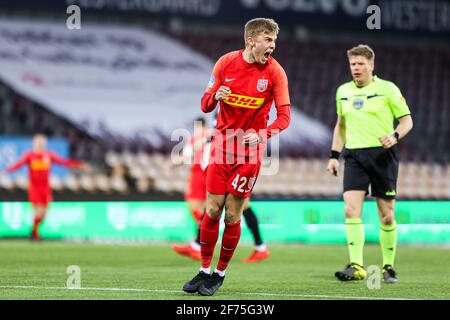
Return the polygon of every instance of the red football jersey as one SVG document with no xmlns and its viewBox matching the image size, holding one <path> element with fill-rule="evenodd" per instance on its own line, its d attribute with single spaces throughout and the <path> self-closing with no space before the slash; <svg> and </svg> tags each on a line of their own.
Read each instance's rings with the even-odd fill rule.
<svg viewBox="0 0 450 320">
<path fill-rule="evenodd" d="M 24 154 L 21 159 L 7 168 L 9 172 L 15 171 L 24 165 L 27 165 L 29 169 L 30 185 L 30 189 L 39 188 L 45 188 L 49 187 L 49 175 L 52 163 L 68 167 L 79 167 L 83 164 L 78 161 L 70 159 L 63 159 L 51 152 L 47 151 L 41 152 L 37 152 L 29 151 Z"/>
<path fill-rule="evenodd" d="M 214 148 L 222 150 L 235 155 L 253 155 L 251 148 L 242 146 L 242 137 L 253 130 L 261 135 L 264 140 L 263 144 L 258 146 L 259 152 L 264 149 L 266 139 L 286 128 L 289 124 L 290 118 L 290 103 L 287 77 L 285 71 L 271 55 L 265 64 L 249 63 L 243 59 L 243 50 L 234 51 L 224 55 L 218 60 L 213 70 L 210 82 L 201 100 L 202 112 L 212 112 L 218 103 L 213 97 L 221 85 L 229 87 L 231 91 L 226 100 L 221 100 L 214 140 Z M 274 100 L 277 111 L 277 118 L 268 128 L 269 113 Z M 262 130 L 267 129 L 267 133 Z"/>
<path fill-rule="evenodd" d="M 205 168 L 205 161 L 204 157 L 205 149 L 207 145 L 207 140 L 212 137 L 214 132 L 213 129 L 207 129 L 200 132 L 195 134 L 197 135 L 192 135 L 186 145 L 184 146 L 183 151 L 184 156 L 188 158 L 192 162 L 192 166 L 191 171 L 200 171 L 202 172 Z"/>
</svg>

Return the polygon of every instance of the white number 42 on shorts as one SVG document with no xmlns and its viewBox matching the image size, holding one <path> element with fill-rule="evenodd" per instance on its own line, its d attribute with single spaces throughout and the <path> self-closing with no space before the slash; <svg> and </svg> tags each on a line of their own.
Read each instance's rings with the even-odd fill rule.
<svg viewBox="0 0 450 320">
<path fill-rule="evenodd" d="M 251 177 L 249 180 L 248 178 L 244 176 L 240 177 L 240 176 L 238 173 L 235 178 L 231 184 L 235 190 L 242 193 L 251 191 L 256 180 L 256 177 Z M 246 187 L 246 184 L 248 189 L 246 190 L 242 189 Z"/>
</svg>

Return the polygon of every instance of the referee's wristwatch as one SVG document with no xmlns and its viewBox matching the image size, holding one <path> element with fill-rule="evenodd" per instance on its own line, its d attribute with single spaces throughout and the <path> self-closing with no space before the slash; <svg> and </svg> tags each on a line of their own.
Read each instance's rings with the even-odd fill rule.
<svg viewBox="0 0 450 320">
<path fill-rule="evenodd" d="M 398 132 L 396 131 L 395 130 L 393 134 L 392 134 L 395 138 L 398 143 L 399 140 L 399 136 L 400 136 Z"/>
</svg>

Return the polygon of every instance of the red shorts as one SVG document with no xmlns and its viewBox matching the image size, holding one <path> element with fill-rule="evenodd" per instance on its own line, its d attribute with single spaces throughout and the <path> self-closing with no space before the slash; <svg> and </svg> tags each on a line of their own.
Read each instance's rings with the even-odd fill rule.
<svg viewBox="0 0 450 320">
<path fill-rule="evenodd" d="M 52 194 L 50 189 L 49 189 L 30 188 L 28 195 L 29 197 L 29 201 L 34 205 L 38 205 L 42 206 L 47 207 L 50 201 L 51 203 L 52 199 Z"/>
<path fill-rule="evenodd" d="M 190 178 L 188 184 L 187 191 L 185 195 L 185 200 L 187 201 L 192 200 L 196 200 L 205 201 L 206 199 L 206 176 L 202 170 L 191 170 Z"/>
<path fill-rule="evenodd" d="M 249 198 L 257 179 L 261 166 L 261 162 L 251 163 L 217 164 L 213 163 L 208 165 L 207 169 L 206 188 L 209 193 L 218 194 L 222 194 L 231 193 L 235 196 L 241 198 Z"/>
</svg>

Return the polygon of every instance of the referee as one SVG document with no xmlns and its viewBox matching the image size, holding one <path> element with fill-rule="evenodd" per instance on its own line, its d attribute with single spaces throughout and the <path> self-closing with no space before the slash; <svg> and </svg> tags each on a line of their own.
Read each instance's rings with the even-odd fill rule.
<svg viewBox="0 0 450 320">
<path fill-rule="evenodd" d="M 340 281 L 362 280 L 366 278 L 367 274 L 363 266 L 364 229 L 361 218 L 363 203 L 370 187 L 371 195 L 375 197 L 381 224 L 380 229 L 380 241 L 383 258 L 383 277 L 385 283 L 397 283 L 398 279 L 393 267 L 395 256 L 397 240 L 397 226 L 395 221 L 394 212 L 398 171 L 398 161 L 396 153 L 397 143 L 413 128 L 413 123 L 409 108 L 399 89 L 394 83 L 379 78 L 373 75 L 375 53 L 368 45 L 359 45 L 347 51 L 353 81 L 342 84 L 336 92 L 337 122 L 334 131 L 331 152 L 327 170 L 337 177 L 339 170 L 339 157 L 344 146 L 343 157 L 345 161 L 343 198 L 345 203 L 346 229 L 346 237 L 349 250 L 350 262 L 343 271 L 336 271 L 335 275 Z M 398 119 L 398 126 L 394 129 L 394 119 Z"/>
</svg>

